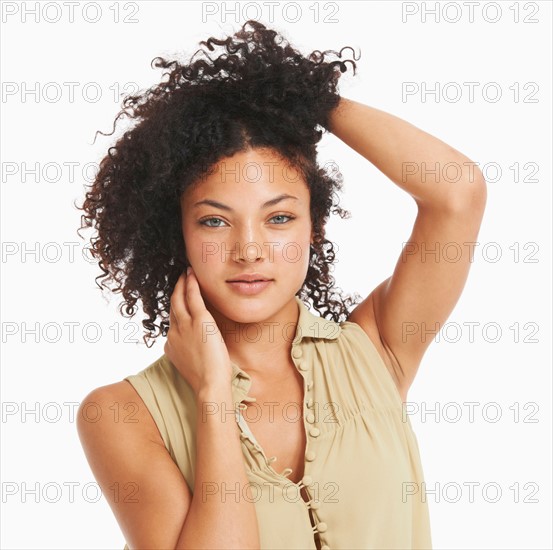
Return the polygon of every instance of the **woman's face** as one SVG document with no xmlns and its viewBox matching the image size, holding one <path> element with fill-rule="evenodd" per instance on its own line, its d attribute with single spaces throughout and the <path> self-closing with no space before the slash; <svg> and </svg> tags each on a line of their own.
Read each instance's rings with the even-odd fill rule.
<svg viewBox="0 0 553 550">
<path fill-rule="evenodd" d="M 187 190 L 181 198 L 182 228 L 188 259 L 196 275 L 206 307 L 213 312 L 213 308 L 226 318 L 241 323 L 249 323 L 266 319 L 286 305 L 303 285 L 307 273 L 312 235 L 309 189 L 297 170 L 289 167 L 272 149 L 256 149 L 238 153 L 219 162 L 215 172 Z M 246 273 L 255 273 L 270 281 L 261 292 L 240 291 L 239 285 L 228 283 Z"/>
</svg>

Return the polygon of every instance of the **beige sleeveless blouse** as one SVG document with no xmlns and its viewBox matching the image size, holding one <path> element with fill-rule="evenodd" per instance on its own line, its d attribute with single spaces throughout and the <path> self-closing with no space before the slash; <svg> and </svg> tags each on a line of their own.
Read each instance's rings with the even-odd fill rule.
<svg viewBox="0 0 553 550">
<path fill-rule="evenodd" d="M 417 441 L 408 416 L 403 414 L 403 403 L 393 380 L 382 359 L 368 336 L 358 324 L 351 322 L 338 323 L 315 316 L 296 295 L 299 316 L 290 356 L 304 380 L 304 402 L 303 419 L 306 436 L 305 469 L 303 478 L 297 485 L 287 478 L 292 470 L 275 471 L 271 465 L 272 457 L 267 457 L 249 429 L 237 406 L 237 420 L 240 426 L 242 450 L 257 514 L 261 549 L 316 549 L 315 537 L 319 538 L 321 550 L 336 549 L 432 549 L 428 505 L 424 497 L 423 474 Z M 196 423 L 195 397 L 191 389 L 166 356 L 162 356 L 141 372 L 126 377 L 140 395 L 156 423 L 167 449 L 193 493 L 196 453 L 195 439 Z M 256 399 L 248 395 L 252 379 L 233 362 L 232 395 L 236 404 Z M 308 503 L 300 495 L 301 487 L 306 487 L 311 498 Z M 290 414 L 291 418 L 299 413 L 296 407 Z"/>
</svg>

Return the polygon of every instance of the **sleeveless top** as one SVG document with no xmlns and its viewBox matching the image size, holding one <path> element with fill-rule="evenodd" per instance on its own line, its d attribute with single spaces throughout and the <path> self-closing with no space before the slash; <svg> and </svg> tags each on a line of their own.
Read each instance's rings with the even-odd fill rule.
<svg viewBox="0 0 553 550">
<path fill-rule="evenodd" d="M 373 343 L 358 324 L 346 321 L 339 323 L 314 315 L 296 295 L 299 317 L 290 355 L 304 381 L 303 421 L 306 435 L 305 470 L 303 479 L 296 484 L 287 478 L 292 471 L 289 467 L 279 473 L 271 465 L 275 457 L 267 457 L 249 429 L 240 412 L 245 406 L 242 401 L 256 401 L 248 394 L 251 384 L 251 377 L 232 361 L 232 391 L 244 460 L 258 522 L 261 549 L 316 549 L 315 536 L 319 538 L 321 550 L 336 549 L 431 549 L 430 523 L 418 443 L 394 381 Z M 193 495 L 196 453 L 195 439 L 197 410 L 193 391 L 168 358 L 164 355 L 140 372 L 126 377 L 143 400 L 156 423 L 171 458 L 176 463 Z M 306 488 L 310 499 L 307 503 L 299 494 L 302 487 Z M 288 415 L 298 418 L 297 407 Z"/>
</svg>

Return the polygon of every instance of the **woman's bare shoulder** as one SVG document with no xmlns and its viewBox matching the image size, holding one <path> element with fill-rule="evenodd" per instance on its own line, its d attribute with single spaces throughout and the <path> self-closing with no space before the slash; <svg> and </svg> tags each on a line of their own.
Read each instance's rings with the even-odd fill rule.
<svg viewBox="0 0 553 550">
<path fill-rule="evenodd" d="M 192 500 L 191 492 L 181 472 L 166 449 L 148 410 L 130 382 L 124 380 L 91 390 L 81 403 L 77 423 L 79 436 L 91 470 L 115 516 L 130 548 L 175 548 L 174 541 L 178 539 Z"/>
<path fill-rule="evenodd" d="M 122 428 L 133 432 L 134 436 L 140 436 L 165 446 L 156 424 L 144 402 L 131 383 L 127 380 L 123 380 L 95 388 L 86 395 L 79 406 L 77 424 L 78 429 L 80 433 L 90 430 L 95 430 L 102 425 L 104 430 L 109 430 L 109 425 L 118 425 L 117 433 Z"/>
</svg>

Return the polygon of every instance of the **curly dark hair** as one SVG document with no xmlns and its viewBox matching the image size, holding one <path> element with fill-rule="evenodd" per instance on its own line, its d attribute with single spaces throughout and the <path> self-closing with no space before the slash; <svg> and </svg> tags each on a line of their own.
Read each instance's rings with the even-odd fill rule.
<svg viewBox="0 0 553 550">
<path fill-rule="evenodd" d="M 198 43 L 213 52 L 214 44 L 227 49 L 213 61 L 203 49 L 196 50 L 208 57 L 186 64 L 157 57 L 151 61 L 157 68 L 170 69 L 162 74 L 168 78 L 142 93 L 125 97 L 110 134 L 99 133 L 105 136 L 112 135 L 122 115 L 136 120 L 137 124 L 122 135 L 99 164 L 99 169 L 82 205 L 81 229 L 96 226 L 99 235 L 92 239 L 90 251 L 104 273 L 94 280 L 105 279 L 119 284 L 112 291 L 124 294 L 119 313 L 127 317 L 134 317 L 136 301 L 140 298 L 147 318 L 141 322 L 147 332 L 144 341 L 168 334 L 170 298 L 178 278 L 188 265 L 182 232 L 180 198 L 186 189 L 211 171 L 219 160 L 252 148 L 269 148 L 275 151 L 302 175 L 310 191 L 310 210 L 314 234 L 305 282 L 296 295 L 309 307 L 308 298 L 323 318 L 339 322 L 346 320 L 350 307 L 362 299 L 357 293 L 352 297 L 336 290 L 330 268 L 335 259 L 334 244 L 325 238 L 325 226 L 330 212 L 346 219 L 351 213 L 338 206 L 343 177 L 338 170 L 330 171 L 319 167 L 316 156 L 316 144 L 329 124 L 329 114 L 341 99 L 336 90 L 339 77 L 347 68 L 344 60 L 325 61 L 325 56 L 334 55 L 341 59 L 343 51 L 315 51 L 305 58 L 281 36 L 258 21 L 248 20 L 235 35 L 222 40 L 211 37 Z M 158 328 L 155 322 L 159 314 L 162 320 Z M 355 75 L 356 63 L 348 59 L 352 66 Z"/>
</svg>

